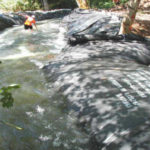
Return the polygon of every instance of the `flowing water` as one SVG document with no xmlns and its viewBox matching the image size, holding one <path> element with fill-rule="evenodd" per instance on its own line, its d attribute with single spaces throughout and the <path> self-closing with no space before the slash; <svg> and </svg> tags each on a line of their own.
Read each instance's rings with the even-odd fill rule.
<svg viewBox="0 0 150 150">
<path fill-rule="evenodd" d="M 13 96 L 15 100 L 13 107 L 9 109 L 0 107 L 0 121 L 5 121 L 0 123 L 0 150 L 82 150 L 86 150 L 88 146 L 85 146 L 87 142 L 88 136 L 84 134 L 73 124 L 74 120 L 67 112 L 67 102 L 65 101 L 59 100 L 52 97 L 53 93 L 53 89 L 49 88 L 48 87 L 41 69 L 44 64 L 51 60 L 55 55 L 59 54 L 61 50 L 65 45 L 65 39 L 64 37 L 65 29 L 59 25 L 61 20 L 57 19 L 49 20 L 38 22 L 38 31 L 24 31 L 23 26 L 18 26 L 11 28 L 5 30 L 4 32 L 0 33 L 0 60 L 3 62 L 0 65 L 0 86 L 8 85 L 13 83 L 18 84 L 22 87 L 13 91 Z M 23 129 L 19 130 L 12 126 L 12 124 Z"/>
</svg>

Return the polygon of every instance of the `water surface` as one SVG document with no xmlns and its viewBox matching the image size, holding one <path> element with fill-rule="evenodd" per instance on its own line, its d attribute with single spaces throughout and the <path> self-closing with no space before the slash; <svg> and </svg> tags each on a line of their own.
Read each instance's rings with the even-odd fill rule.
<svg viewBox="0 0 150 150">
<path fill-rule="evenodd" d="M 55 98 L 53 96 L 54 89 L 48 86 L 46 82 L 41 68 L 58 54 L 59 54 L 66 43 L 64 38 L 65 30 L 60 24 L 61 20 L 57 19 L 49 20 L 38 22 L 38 30 L 30 31 L 24 31 L 23 26 L 18 26 L 11 28 L 7 29 L 0 34 L 0 60 L 3 62 L 0 65 L 0 87 L 14 83 L 21 85 L 21 88 L 13 91 L 13 95 L 15 99 L 14 105 L 12 108 L 8 109 L 0 107 L 0 120 L 10 123 L 23 128 L 23 130 L 18 130 L 15 128 L 4 123 L 0 123 L 0 150 L 68 150 L 86 150 L 88 146 L 84 145 L 87 143 L 88 136 L 82 133 L 74 124 L 75 120 L 68 114 L 68 108 L 67 101 L 61 97 L 59 101 L 59 94 L 57 98 Z"/>
</svg>

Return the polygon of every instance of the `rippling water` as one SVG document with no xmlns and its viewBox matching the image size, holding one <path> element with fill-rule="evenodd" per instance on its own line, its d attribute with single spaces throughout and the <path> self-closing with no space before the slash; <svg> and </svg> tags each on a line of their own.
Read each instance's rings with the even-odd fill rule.
<svg viewBox="0 0 150 150">
<path fill-rule="evenodd" d="M 0 65 L 0 86 L 8 85 L 13 83 L 20 84 L 21 88 L 13 92 L 13 95 L 15 99 L 14 106 L 9 109 L 4 108 L 0 107 L 0 120 L 2 120 L 23 128 L 23 130 L 18 130 L 6 124 L 0 123 L 0 150 L 69 150 L 86 150 L 88 146 L 87 144 L 88 135 L 82 133 L 74 124 L 75 120 L 67 113 L 67 103 L 64 98 L 61 97 L 60 100 L 53 98 L 53 89 L 48 87 L 45 80 L 44 76 L 40 68 L 56 55 L 60 53 L 61 49 L 66 45 L 64 35 L 65 29 L 59 25 L 61 20 L 56 20 L 49 20 L 38 22 L 38 31 L 24 31 L 23 26 L 17 26 L 6 30 L 0 34 L 0 60 L 3 62 Z"/>
</svg>

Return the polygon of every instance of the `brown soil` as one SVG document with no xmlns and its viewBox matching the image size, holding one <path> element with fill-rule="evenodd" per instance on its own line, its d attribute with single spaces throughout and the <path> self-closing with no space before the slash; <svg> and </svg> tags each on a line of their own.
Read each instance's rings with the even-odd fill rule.
<svg viewBox="0 0 150 150">
<path fill-rule="evenodd" d="M 150 13 L 143 13 L 143 10 L 142 13 L 140 9 L 136 16 L 136 18 L 132 26 L 132 32 L 139 35 L 150 38 Z M 125 11 L 124 13 L 126 13 Z"/>
<path fill-rule="evenodd" d="M 150 0 L 142 0 L 141 5 L 140 3 L 140 7 L 137 14 L 136 13 L 136 18 L 133 25 L 132 26 L 132 32 L 139 35 L 150 38 Z M 116 7 L 110 10 L 111 11 L 116 13 L 120 15 L 120 16 L 124 16 L 126 14 L 127 10 L 125 7 L 126 6 L 116 6 Z"/>
<path fill-rule="evenodd" d="M 142 36 L 150 38 L 150 20 L 140 20 L 136 19 L 134 25 L 133 23 L 133 27 L 132 32 L 133 32 Z"/>
</svg>

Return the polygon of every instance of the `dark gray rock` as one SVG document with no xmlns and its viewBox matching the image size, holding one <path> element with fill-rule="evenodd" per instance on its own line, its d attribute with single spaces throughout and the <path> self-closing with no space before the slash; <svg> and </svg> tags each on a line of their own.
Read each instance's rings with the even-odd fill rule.
<svg viewBox="0 0 150 150">
<path fill-rule="evenodd" d="M 69 14 L 72 11 L 69 9 L 60 9 L 60 10 L 44 11 L 33 11 L 35 12 L 31 11 L 21 12 L 14 13 L 0 14 L 0 30 L 2 30 L 6 28 L 11 27 L 14 25 L 19 25 L 24 23 L 25 19 L 26 18 L 21 15 L 35 15 L 37 21 L 48 19 L 56 18 L 60 18 L 64 17 L 64 16 Z"/>
<path fill-rule="evenodd" d="M 60 55 L 59 55 L 51 62 L 43 68 L 47 79 L 50 84 L 56 91 L 55 95 L 61 93 L 66 99 L 68 103 L 68 114 L 77 119 L 76 123 L 83 131 L 89 135 L 89 150 L 145 150 L 150 149 L 149 141 L 150 135 L 149 128 L 150 122 L 149 118 L 150 114 L 149 107 L 150 109 L 150 78 L 149 80 L 150 70 L 148 66 L 150 63 L 150 45 L 149 41 L 139 40 L 142 38 L 130 35 L 126 35 L 128 40 L 123 39 L 119 40 L 108 39 L 102 40 L 98 37 L 95 42 L 93 36 L 102 34 L 106 37 L 113 37 L 118 32 L 119 26 L 118 22 L 113 24 L 113 28 L 110 24 L 112 15 L 106 13 L 103 15 L 99 11 L 95 17 L 91 18 L 96 12 L 82 11 L 78 11 L 66 17 L 64 21 L 68 26 L 68 38 L 75 37 L 71 35 L 79 36 L 78 41 L 75 46 L 68 45 L 64 49 Z M 93 40 L 84 40 L 84 38 L 91 39 Z M 109 28 L 105 28 L 108 24 Z M 89 17 L 90 22 L 87 21 Z"/>
<path fill-rule="evenodd" d="M 0 17 L 0 30 L 3 30 L 5 28 L 10 27 L 16 24 L 15 23 L 15 22 L 11 17 L 4 15 L 1 14 Z"/>
<path fill-rule="evenodd" d="M 118 33 L 120 26 L 120 17 L 113 14 L 114 13 L 109 13 L 104 11 L 98 12 L 99 11 L 83 10 L 81 11 L 77 9 L 72 14 L 68 16 L 64 19 L 68 24 L 68 34 L 69 36 L 73 35 L 82 34 L 86 34 L 107 35 L 107 34 L 109 30 L 109 35 L 115 35 Z M 106 23 L 107 21 L 107 25 Z"/>
<path fill-rule="evenodd" d="M 117 40 L 115 41 L 122 40 L 130 40 L 145 41 L 145 38 L 137 35 L 132 34 L 126 35 L 118 35 L 122 18 L 113 13 L 104 11 L 98 12 L 100 11 L 82 10 L 76 9 L 71 15 L 67 16 L 64 20 L 66 23 L 68 27 L 68 31 L 67 35 L 69 36 L 68 39 L 68 43 L 71 45 L 75 45 L 80 43 L 84 43 L 88 41 L 103 40 Z"/>
</svg>

